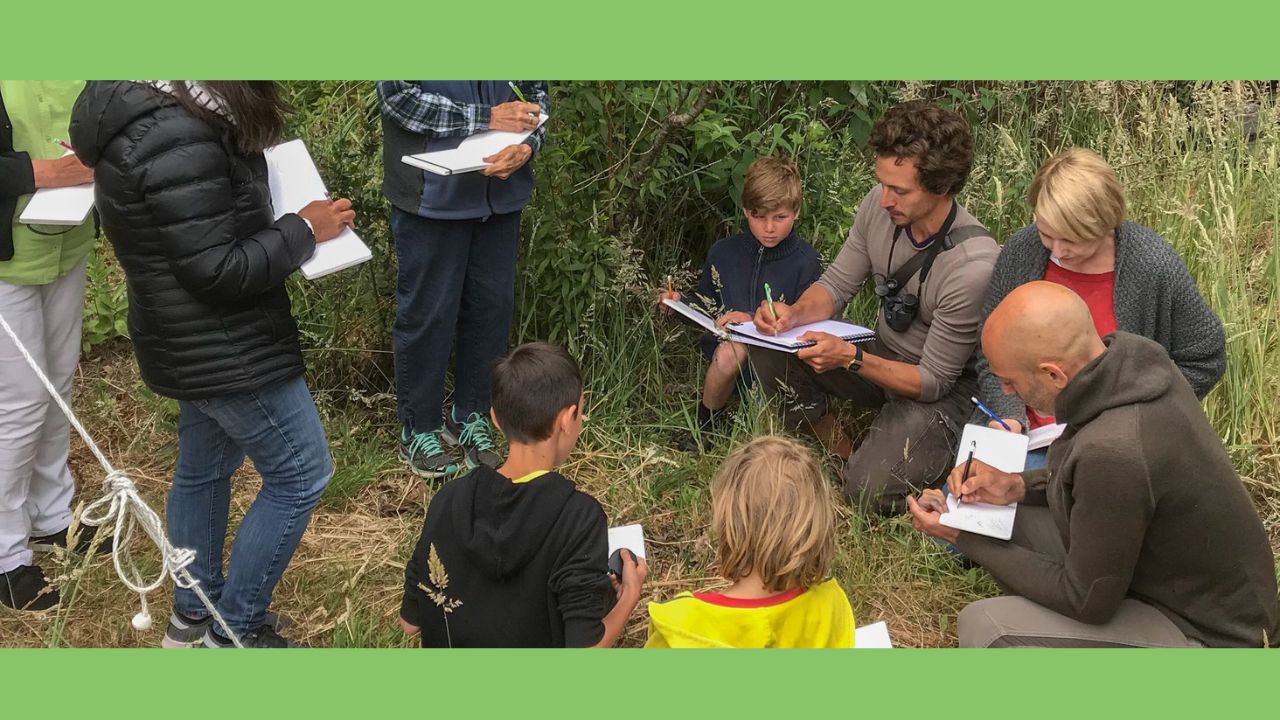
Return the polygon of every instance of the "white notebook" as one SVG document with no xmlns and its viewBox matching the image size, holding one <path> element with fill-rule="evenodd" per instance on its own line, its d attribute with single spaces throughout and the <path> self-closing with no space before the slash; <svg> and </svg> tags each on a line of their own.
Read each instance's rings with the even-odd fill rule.
<svg viewBox="0 0 1280 720">
<path fill-rule="evenodd" d="M 872 624 L 855 627 L 855 634 L 854 649 L 873 649 L 878 648 L 885 649 L 893 647 L 885 621 L 880 621 Z"/>
<path fill-rule="evenodd" d="M 94 204 L 94 183 L 89 183 L 81 185 L 57 188 L 44 188 L 36 191 L 19 217 L 19 223 L 35 225 L 76 226 L 85 223 Z"/>
<path fill-rule="evenodd" d="M 965 426 L 957 451 L 956 467 L 965 464 L 972 449 L 974 457 L 999 470 L 1010 473 L 1021 473 L 1025 467 L 1028 439 L 1025 435 L 970 424 Z M 1005 506 L 982 503 L 961 503 L 952 495 L 947 496 L 948 512 L 942 514 L 939 521 L 944 526 L 1006 540 L 1011 539 L 1017 503 Z"/>
<path fill-rule="evenodd" d="M 455 138 L 447 138 L 431 143 L 448 147 L 417 154 L 402 156 L 401 162 L 440 175 L 453 175 L 481 170 L 489 165 L 482 160 L 509 146 L 522 143 L 534 130 L 517 132 L 497 131 L 491 130 L 467 136 L 459 141 Z M 544 112 L 539 118 L 538 128 L 542 126 L 549 118 Z"/>
<path fill-rule="evenodd" d="M 1067 425 L 1060 423 L 1055 423 L 1032 429 L 1027 434 L 1029 443 L 1028 450 L 1035 450 L 1049 446 L 1062 434 Z"/>
<path fill-rule="evenodd" d="M 609 528 L 607 532 L 608 536 L 608 558 L 617 548 L 626 548 L 639 558 L 646 558 L 643 530 L 641 524 L 631 524 L 623 526 Z"/>
<path fill-rule="evenodd" d="M 663 303 L 712 333 L 724 339 L 793 353 L 802 348 L 812 346 L 814 342 L 798 340 L 806 332 L 824 332 L 840 337 L 848 342 L 867 342 L 875 337 L 874 331 L 859 325 L 837 320 L 825 320 L 801 326 L 775 336 L 761 333 L 752 322 L 730 323 L 724 328 L 718 328 L 712 318 L 681 301 L 664 299 Z"/>
<path fill-rule="evenodd" d="M 295 213 L 314 200 L 324 200 L 327 196 L 325 185 L 303 141 L 297 139 L 264 150 L 268 166 L 268 177 L 273 206 L 277 219 L 287 213 Z M 315 279 L 359 264 L 372 259 L 371 250 L 351 228 L 345 228 L 337 237 L 317 244 L 313 256 L 299 267 L 305 279 Z"/>
</svg>

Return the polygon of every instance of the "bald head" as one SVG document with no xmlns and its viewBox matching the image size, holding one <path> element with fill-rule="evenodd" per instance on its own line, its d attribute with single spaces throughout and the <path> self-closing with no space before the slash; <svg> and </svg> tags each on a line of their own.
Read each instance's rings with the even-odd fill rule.
<svg viewBox="0 0 1280 720">
<path fill-rule="evenodd" d="M 982 336 L 982 347 L 992 373 L 1001 380 L 1006 392 L 1015 392 L 1041 414 L 1052 415 L 1056 397 L 1082 368 L 1104 352 L 1106 348 L 1097 334 L 1090 311 L 1083 299 L 1066 287 L 1046 281 L 1037 281 L 1020 286 L 1008 294 L 986 320 Z"/>
</svg>

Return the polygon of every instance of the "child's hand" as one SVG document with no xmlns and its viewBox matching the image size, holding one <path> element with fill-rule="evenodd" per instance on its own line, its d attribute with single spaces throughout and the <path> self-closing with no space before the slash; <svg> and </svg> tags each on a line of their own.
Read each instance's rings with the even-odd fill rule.
<svg viewBox="0 0 1280 720">
<path fill-rule="evenodd" d="M 682 297 L 679 292 L 663 290 L 659 295 L 657 302 L 661 315 L 666 316 L 672 311 L 663 301 L 665 300 L 680 301 Z"/>
<path fill-rule="evenodd" d="M 734 323 L 749 322 L 753 319 L 751 315 L 745 312 L 737 311 L 731 311 L 720 316 L 716 321 L 716 327 L 721 328 L 730 323 Z"/>
<path fill-rule="evenodd" d="M 401 627 L 404 633 L 410 636 L 418 634 L 421 628 L 410 623 L 402 617 L 399 620 Z"/>
<path fill-rule="evenodd" d="M 791 305 L 781 302 L 775 302 L 771 305 L 766 301 L 762 301 L 753 318 L 758 330 L 763 333 L 774 335 L 791 330 L 796 324 Z"/>
<path fill-rule="evenodd" d="M 625 597 L 633 601 L 638 600 L 642 586 L 647 576 L 647 564 L 644 558 L 637 557 L 629 550 L 623 549 L 621 553 L 623 565 L 623 576 L 621 582 L 615 586 L 620 602 Z"/>
</svg>

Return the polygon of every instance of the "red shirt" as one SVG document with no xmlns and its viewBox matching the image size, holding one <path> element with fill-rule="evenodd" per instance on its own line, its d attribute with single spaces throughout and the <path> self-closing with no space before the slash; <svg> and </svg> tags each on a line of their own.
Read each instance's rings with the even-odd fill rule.
<svg viewBox="0 0 1280 720">
<path fill-rule="evenodd" d="M 1084 299 L 1090 311 L 1096 331 L 1102 337 L 1117 330 L 1114 310 L 1114 271 L 1092 274 L 1082 273 L 1063 268 L 1051 259 L 1045 270 L 1044 280 L 1067 287 Z M 1026 407 L 1029 429 L 1055 423 L 1053 416 L 1041 416 L 1029 407 Z"/>
</svg>

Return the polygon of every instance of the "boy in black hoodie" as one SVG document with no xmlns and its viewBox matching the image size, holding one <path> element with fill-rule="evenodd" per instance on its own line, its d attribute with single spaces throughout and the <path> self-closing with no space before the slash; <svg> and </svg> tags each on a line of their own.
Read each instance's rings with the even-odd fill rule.
<svg viewBox="0 0 1280 720">
<path fill-rule="evenodd" d="M 578 366 L 563 348 L 542 343 L 519 345 L 493 367 L 491 420 L 505 433 L 510 447 L 507 460 L 497 470 L 481 465 L 468 474 L 445 484 L 431 500 L 420 539 L 407 566 L 400 624 L 407 634 L 421 633 L 422 647 L 609 647 L 615 643 L 637 602 L 647 570 L 644 560 L 623 552 L 623 578 L 611 580 L 607 570 L 607 519 L 599 503 L 553 469 L 568 458 L 581 432 L 582 379 Z"/>
<path fill-rule="evenodd" d="M 749 230 L 717 241 L 712 247 L 703 266 L 697 290 L 688 298 L 668 287 L 659 297 L 659 308 L 666 313 L 662 299 L 682 300 L 715 319 L 720 328 L 731 322 L 750 322 L 755 309 L 766 299 L 766 283 L 775 302 L 792 302 L 822 275 L 822 262 L 816 250 L 792 231 L 802 204 L 803 191 L 799 172 L 792 161 L 768 155 L 753 162 L 745 177 L 741 201 Z M 736 384 L 743 374 L 747 355 L 745 346 L 731 341 L 720 341 L 713 333 L 705 332 L 698 343 L 710 361 L 697 414 L 698 435 L 684 431 L 676 435 L 675 446 L 687 452 L 706 450 Z"/>
</svg>

